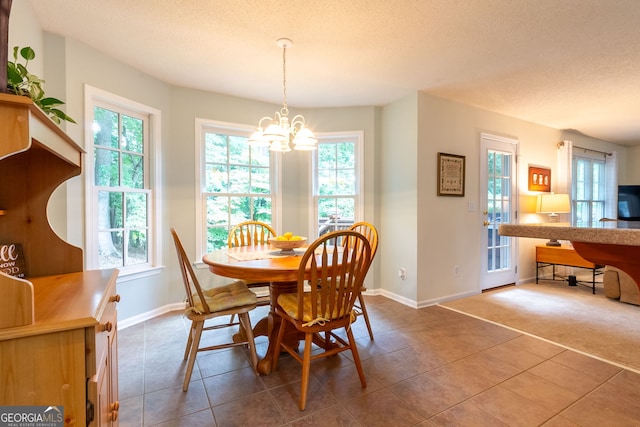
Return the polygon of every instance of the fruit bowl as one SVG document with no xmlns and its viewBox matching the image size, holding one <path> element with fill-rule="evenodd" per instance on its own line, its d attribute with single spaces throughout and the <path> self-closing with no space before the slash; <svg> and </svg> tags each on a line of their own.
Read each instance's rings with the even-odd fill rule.
<svg viewBox="0 0 640 427">
<path fill-rule="evenodd" d="M 269 242 L 271 246 L 281 250 L 282 252 L 286 252 L 290 253 L 296 248 L 302 247 L 306 243 L 307 239 L 306 237 L 302 237 L 298 240 L 278 240 L 275 238 L 269 238 Z"/>
</svg>

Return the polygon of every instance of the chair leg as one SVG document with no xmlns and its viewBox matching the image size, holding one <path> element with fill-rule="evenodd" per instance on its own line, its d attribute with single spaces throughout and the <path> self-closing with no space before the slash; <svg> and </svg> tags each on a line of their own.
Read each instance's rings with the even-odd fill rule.
<svg viewBox="0 0 640 427">
<path fill-rule="evenodd" d="M 249 315 L 248 313 L 243 313 L 238 315 L 239 321 L 247 340 L 249 348 L 252 367 L 257 376 L 258 375 L 257 366 L 258 361 L 257 354 L 253 333 L 251 326 Z"/>
<path fill-rule="evenodd" d="M 374 338 L 369 318 L 368 314 L 362 294 L 360 293 L 358 296 L 359 305 L 363 315 L 368 331 L 371 340 L 374 340 Z"/>
<path fill-rule="evenodd" d="M 281 319 L 279 328 L 273 348 L 274 352 L 272 364 L 272 372 L 276 370 L 280 355 L 281 351 L 281 346 L 284 335 L 286 328 L 287 320 Z"/>
<path fill-rule="evenodd" d="M 346 331 L 349 342 L 350 347 L 353 357 L 354 363 L 356 366 L 357 370 L 360 380 L 362 388 L 366 388 L 366 380 L 362 366 L 354 337 L 351 328 L 346 328 Z"/>
<path fill-rule="evenodd" d="M 300 410 L 304 410 L 306 406 L 307 395 L 310 372 L 311 356 L 313 333 L 305 333 L 305 344 L 303 356 L 302 371 L 302 378 L 301 389 L 300 402 L 299 404 Z"/>
<path fill-rule="evenodd" d="M 200 340 L 204 325 L 204 321 L 193 322 L 192 332 L 193 334 L 192 345 L 187 366 L 187 370 L 185 374 L 185 379 L 183 385 L 183 391 L 187 391 L 198 351 L 199 345 Z"/>
<path fill-rule="evenodd" d="M 188 357 L 191 350 L 194 326 L 194 322 L 191 322 L 191 325 L 188 334 L 188 338 L 187 343 L 185 349 L 183 360 L 187 360 Z"/>
</svg>

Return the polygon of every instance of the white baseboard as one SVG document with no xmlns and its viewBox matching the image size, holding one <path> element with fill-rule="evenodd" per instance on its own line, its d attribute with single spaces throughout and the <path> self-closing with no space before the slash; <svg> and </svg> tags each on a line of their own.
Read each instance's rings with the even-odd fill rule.
<svg viewBox="0 0 640 427">
<path fill-rule="evenodd" d="M 179 303 L 175 303 L 163 306 L 148 312 L 143 313 L 139 315 L 122 320 L 118 322 L 118 330 L 126 329 L 128 327 L 133 326 L 164 314 L 174 311 L 179 311 L 185 309 L 185 305 L 184 301 Z"/>
</svg>

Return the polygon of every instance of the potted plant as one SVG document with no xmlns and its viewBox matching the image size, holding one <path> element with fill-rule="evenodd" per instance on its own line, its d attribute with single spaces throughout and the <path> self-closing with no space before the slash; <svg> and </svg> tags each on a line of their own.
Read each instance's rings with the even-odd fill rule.
<svg viewBox="0 0 640 427">
<path fill-rule="evenodd" d="M 7 61 L 7 92 L 22 96 L 27 96 L 52 119 L 55 123 L 60 124 L 62 119 L 63 120 L 75 123 L 77 122 L 57 107 L 64 104 L 61 100 L 51 97 L 45 97 L 45 93 L 42 85 L 45 81 L 35 75 L 30 73 L 27 68 L 29 61 L 35 59 L 35 51 L 30 47 L 25 47 L 21 49 L 17 46 L 13 48 L 13 61 Z M 23 60 L 24 58 L 24 64 L 18 62 L 18 52 Z"/>
</svg>

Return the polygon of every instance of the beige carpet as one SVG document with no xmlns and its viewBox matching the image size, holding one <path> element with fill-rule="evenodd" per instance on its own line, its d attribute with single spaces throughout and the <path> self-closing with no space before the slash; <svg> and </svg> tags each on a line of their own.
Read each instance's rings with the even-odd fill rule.
<svg viewBox="0 0 640 427">
<path fill-rule="evenodd" d="M 640 372 L 640 307 L 605 298 L 601 287 L 596 289 L 596 295 L 592 295 L 591 289 L 583 286 L 570 287 L 565 283 L 559 282 L 541 281 L 540 284 L 527 284 L 505 288 L 441 304 L 442 306 L 527 333 L 619 365 Z"/>
</svg>

